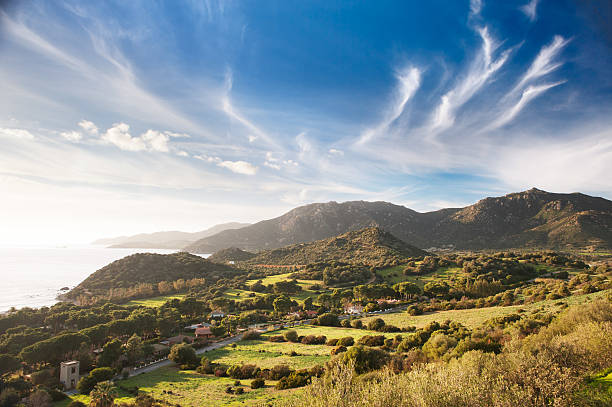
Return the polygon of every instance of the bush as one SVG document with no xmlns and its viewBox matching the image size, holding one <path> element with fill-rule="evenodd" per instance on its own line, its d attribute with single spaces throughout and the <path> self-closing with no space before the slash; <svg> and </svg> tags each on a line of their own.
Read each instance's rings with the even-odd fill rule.
<svg viewBox="0 0 612 407">
<path fill-rule="evenodd" d="M 292 372 L 292 370 L 286 365 L 277 365 L 268 371 L 268 379 L 273 380 L 279 380 L 284 377 L 289 376 Z"/>
<path fill-rule="evenodd" d="M 327 338 L 326 337 L 322 335 L 318 336 L 312 335 L 308 335 L 304 337 L 303 337 L 301 341 L 302 344 L 312 345 L 321 344 L 325 344 Z"/>
<path fill-rule="evenodd" d="M 365 373 L 374 370 L 378 369 L 385 365 L 388 358 L 388 354 L 381 350 L 367 347 L 353 346 L 342 355 L 342 361 L 345 363 L 349 363 L 353 364 L 355 371 L 359 374 Z"/>
<path fill-rule="evenodd" d="M 327 340 L 326 345 L 329 346 L 336 346 L 339 339 L 335 338 L 331 338 Z"/>
<path fill-rule="evenodd" d="M 259 339 L 261 335 L 260 332 L 253 330 L 249 330 L 243 334 L 243 340 L 254 340 Z"/>
<path fill-rule="evenodd" d="M 380 331 L 384 328 L 385 324 L 384 320 L 380 318 L 376 318 L 376 319 L 370 321 L 367 325 L 367 329 L 370 330 L 376 331 Z"/>
<path fill-rule="evenodd" d="M 276 335 L 278 336 L 270 336 L 269 339 L 270 342 L 286 342 L 285 337 L 281 335 Z"/>
<path fill-rule="evenodd" d="M 198 362 L 197 356 L 193 347 L 187 344 L 183 343 L 181 344 L 177 344 L 172 347 L 168 358 L 177 364 L 182 365 L 197 366 Z"/>
<path fill-rule="evenodd" d="M 13 407 L 17 405 L 17 404 L 20 400 L 20 398 L 18 394 L 15 390 L 11 388 L 7 388 L 0 393 L 0 407 Z"/>
<path fill-rule="evenodd" d="M 286 341 L 293 342 L 298 342 L 298 336 L 297 331 L 293 330 L 288 330 L 290 331 L 286 331 L 283 336 Z"/>
<path fill-rule="evenodd" d="M 338 346 L 334 348 L 333 348 L 330 353 L 332 355 L 336 355 L 340 353 L 348 351 L 346 350 L 348 349 L 344 346 Z"/>
<path fill-rule="evenodd" d="M 250 364 L 245 364 L 240 366 L 236 365 L 231 367 L 227 370 L 227 374 L 231 377 L 235 379 L 248 379 L 256 377 L 260 370 L 256 365 Z"/>
<path fill-rule="evenodd" d="M 341 326 L 345 328 L 350 328 L 351 326 L 351 321 L 348 319 L 343 319 L 341 322 Z"/>
<path fill-rule="evenodd" d="M 235 389 L 234 394 L 235 394 L 239 395 L 244 393 L 244 389 L 241 387 L 239 387 Z"/>
<path fill-rule="evenodd" d="M 57 402 L 65 399 L 68 397 L 65 393 L 60 390 L 56 388 L 50 388 L 48 391 L 49 395 L 50 395 L 53 402 Z"/>
<path fill-rule="evenodd" d="M 325 326 L 340 326 L 340 322 L 338 317 L 339 316 L 333 313 L 325 313 L 325 314 L 318 316 L 316 320 L 316 325 Z"/>
<path fill-rule="evenodd" d="M 102 368 L 97 368 L 91 371 L 88 376 L 86 376 L 80 379 L 77 385 L 77 389 L 80 393 L 85 394 L 89 394 L 98 383 L 112 379 L 114 377 L 115 373 L 113 369 L 108 367 L 100 367 Z"/>
<path fill-rule="evenodd" d="M 383 346 L 384 344 L 385 337 L 382 335 L 370 336 L 372 335 L 366 335 L 362 337 L 357 341 L 358 344 L 372 347 L 377 346 Z"/>
<path fill-rule="evenodd" d="M 278 391 L 279 390 L 294 388 L 306 386 L 309 383 L 310 377 L 306 375 L 300 374 L 296 372 L 292 372 L 289 376 L 281 378 L 275 387 Z"/>
<path fill-rule="evenodd" d="M 82 402 L 77 400 L 73 400 L 75 401 L 70 402 L 67 407 L 86 407 L 86 405 Z"/>
<path fill-rule="evenodd" d="M 339 346 L 349 347 L 354 345 L 355 342 L 353 337 L 347 336 L 349 337 L 345 337 L 338 339 L 337 344 Z"/>
<path fill-rule="evenodd" d="M 255 378 L 251 383 L 251 388 L 254 389 L 261 388 L 265 386 L 265 380 L 262 378 Z"/>
<path fill-rule="evenodd" d="M 214 375 L 217 377 L 227 377 L 227 371 L 225 368 L 221 367 L 217 367 L 214 372 Z"/>
<path fill-rule="evenodd" d="M 363 323 L 360 319 L 356 319 L 356 320 L 351 321 L 351 327 L 356 329 L 360 329 L 363 328 Z"/>
</svg>

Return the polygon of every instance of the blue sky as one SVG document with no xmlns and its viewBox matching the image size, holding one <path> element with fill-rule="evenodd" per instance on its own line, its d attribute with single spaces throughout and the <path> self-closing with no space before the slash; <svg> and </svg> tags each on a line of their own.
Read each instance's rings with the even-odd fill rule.
<svg viewBox="0 0 612 407">
<path fill-rule="evenodd" d="M 34 1 L 3 1 L 0 22 L 0 182 L 3 198 L 0 203 L 0 244 L 86 242 L 100 236 L 175 229 L 193 231 L 224 221 L 255 221 L 276 216 L 300 204 L 333 200 L 386 200 L 422 211 L 470 204 L 482 198 L 536 187 L 554 192 L 584 192 L 612 199 L 612 35 L 608 24 L 611 7 L 604 1 L 581 2 L 556 0 L 496 1 L 205 1 L 54 2 Z"/>
</svg>

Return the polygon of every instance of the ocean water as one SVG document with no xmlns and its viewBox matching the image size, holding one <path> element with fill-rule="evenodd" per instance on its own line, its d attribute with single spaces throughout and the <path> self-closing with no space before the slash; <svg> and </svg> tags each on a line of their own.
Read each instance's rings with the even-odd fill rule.
<svg viewBox="0 0 612 407">
<path fill-rule="evenodd" d="M 57 302 L 56 297 L 63 287 L 73 288 L 92 273 L 111 262 L 132 254 L 145 252 L 166 254 L 175 252 L 175 250 L 121 249 L 114 249 L 95 246 L 85 246 L 81 247 L 51 248 L 38 247 L 18 248 L 0 247 L 0 313 L 13 308 L 50 306 Z"/>
</svg>

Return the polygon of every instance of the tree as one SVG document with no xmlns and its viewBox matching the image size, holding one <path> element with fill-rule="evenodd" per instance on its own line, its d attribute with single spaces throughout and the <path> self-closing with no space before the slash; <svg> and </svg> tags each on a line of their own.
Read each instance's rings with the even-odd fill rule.
<svg viewBox="0 0 612 407">
<path fill-rule="evenodd" d="M 172 347 L 168 358 L 174 362 L 179 365 L 198 365 L 198 359 L 195 351 L 191 345 L 183 343 L 181 344 L 177 344 Z"/>
<path fill-rule="evenodd" d="M 449 291 L 450 287 L 445 281 L 433 281 L 428 283 L 424 287 L 424 293 L 430 297 L 439 297 L 447 295 Z"/>
<path fill-rule="evenodd" d="M 304 300 L 303 304 L 303 308 L 306 310 L 309 310 L 313 308 L 313 301 L 312 297 L 308 297 Z"/>
<path fill-rule="evenodd" d="M 326 313 L 319 316 L 318 316 L 316 321 L 318 325 L 325 326 L 340 326 L 340 322 L 338 317 L 336 314 L 332 313 Z"/>
<path fill-rule="evenodd" d="M 127 357 L 130 364 L 134 364 L 137 360 L 141 359 L 144 355 L 142 339 L 134 333 L 128 340 L 125 346 L 125 352 Z"/>
<path fill-rule="evenodd" d="M 106 381 L 97 384 L 90 394 L 91 398 L 90 407 L 112 407 L 114 404 L 114 400 L 117 395 L 116 391 L 114 387 L 110 381 Z"/>
<path fill-rule="evenodd" d="M 19 394 L 12 388 L 7 388 L 1 392 L 0 393 L 0 407 L 12 407 L 16 406 L 20 399 Z"/>
<path fill-rule="evenodd" d="M 385 326 L 385 322 L 384 320 L 380 318 L 376 318 L 376 319 L 369 321 L 367 327 L 368 330 L 379 331 Z"/>
<path fill-rule="evenodd" d="M 393 289 L 401 295 L 402 295 L 404 299 L 411 298 L 412 296 L 421 294 L 421 290 L 417 284 L 410 282 L 401 282 L 393 286 Z"/>
<path fill-rule="evenodd" d="M 12 372 L 18 370 L 21 366 L 20 360 L 11 355 L 5 354 L 0 354 L 0 377 L 4 374 Z"/>
<path fill-rule="evenodd" d="M 83 394 L 87 394 L 91 392 L 98 383 L 112 379 L 114 377 L 115 373 L 113 369 L 109 367 L 100 367 L 92 370 L 89 375 L 84 377 L 80 379 L 77 385 L 79 392 Z"/>
<path fill-rule="evenodd" d="M 122 354 L 122 343 L 117 339 L 115 339 L 104 345 L 103 350 L 98 359 L 98 366 L 107 367 L 113 366 L 118 360 Z"/>
<path fill-rule="evenodd" d="M 278 314 L 280 314 L 288 312 L 293 304 L 290 298 L 285 295 L 281 295 L 275 299 L 273 303 L 274 311 Z"/>
<path fill-rule="evenodd" d="M 286 331 L 283 336 L 284 336 L 285 340 L 289 341 L 290 342 L 298 342 L 298 336 L 297 331 L 293 330 L 288 330 L 290 331 Z"/>
<path fill-rule="evenodd" d="M 52 399 L 48 392 L 44 390 L 40 389 L 33 392 L 28 398 L 27 403 L 26 403 L 28 407 L 52 407 Z"/>
<path fill-rule="evenodd" d="M 378 349 L 360 346 L 352 346 L 343 355 L 341 360 L 345 363 L 353 363 L 355 371 L 359 374 L 378 369 L 386 363 L 388 356 L 384 351 Z"/>
</svg>

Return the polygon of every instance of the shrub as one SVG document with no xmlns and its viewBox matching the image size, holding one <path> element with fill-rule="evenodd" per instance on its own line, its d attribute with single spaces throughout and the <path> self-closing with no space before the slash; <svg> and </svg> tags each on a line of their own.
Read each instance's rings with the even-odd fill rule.
<svg viewBox="0 0 612 407">
<path fill-rule="evenodd" d="M 279 335 L 275 336 L 270 336 L 269 339 L 270 342 L 284 342 L 286 341 L 284 337 L 285 336 Z"/>
<path fill-rule="evenodd" d="M 256 365 L 250 364 L 245 364 L 240 366 L 236 365 L 231 367 L 227 370 L 227 374 L 231 377 L 235 379 L 248 379 L 256 377 L 260 370 Z"/>
<path fill-rule="evenodd" d="M 347 336 L 349 337 L 345 337 L 338 339 L 337 344 L 339 346 L 349 347 L 354 345 L 355 342 L 353 337 Z"/>
<path fill-rule="evenodd" d="M 49 395 L 50 395 L 53 402 L 57 402 L 65 399 L 68 397 L 65 393 L 60 390 L 56 388 L 50 388 L 48 391 Z"/>
<path fill-rule="evenodd" d="M 115 373 L 113 369 L 108 367 L 100 367 L 102 368 L 97 368 L 91 371 L 88 376 L 86 376 L 80 379 L 77 385 L 77 389 L 80 393 L 85 394 L 89 394 L 98 383 L 112 379 L 114 377 Z"/>
<path fill-rule="evenodd" d="M 217 367 L 214 372 L 214 375 L 217 377 L 227 377 L 227 371 L 225 368 L 221 367 Z"/>
<path fill-rule="evenodd" d="M 67 407 L 86 407 L 86 406 L 83 402 L 76 400 L 74 400 L 69 403 Z"/>
<path fill-rule="evenodd" d="M 375 346 L 383 346 L 384 344 L 385 337 L 382 335 L 370 336 L 372 335 L 366 335 L 362 337 L 357 341 L 358 344 L 372 347 Z"/>
<path fill-rule="evenodd" d="M 289 376 L 281 378 L 275 387 L 278 391 L 279 390 L 294 388 L 306 386 L 309 383 L 310 377 L 306 375 L 300 374 L 296 372 L 292 372 Z"/>
<path fill-rule="evenodd" d="M 380 318 L 376 318 L 376 319 L 370 321 L 367 325 L 367 329 L 370 330 L 377 331 L 381 331 L 385 325 L 385 324 L 384 320 Z"/>
<path fill-rule="evenodd" d="M 353 346 L 344 353 L 341 360 L 346 364 L 352 364 L 356 372 L 359 374 L 365 373 L 370 371 L 378 369 L 385 365 L 388 358 L 388 354 L 381 350 L 369 347 Z"/>
<path fill-rule="evenodd" d="M 243 340 L 254 340 L 259 339 L 261 335 L 260 332 L 253 330 L 249 330 L 243 334 Z"/>
<path fill-rule="evenodd" d="M 349 319 L 345 319 L 341 321 L 341 326 L 345 328 L 350 328 L 351 326 L 351 321 Z"/>
<path fill-rule="evenodd" d="M 302 344 L 312 345 L 317 344 L 325 344 L 326 340 L 326 337 L 322 335 L 320 336 L 310 335 L 306 335 L 308 336 L 303 337 L 301 341 Z"/>
<path fill-rule="evenodd" d="M 338 346 L 334 348 L 330 351 L 331 355 L 336 355 L 340 353 L 348 351 L 346 350 L 348 349 L 344 346 Z"/>
<path fill-rule="evenodd" d="M 0 395 L 0 407 L 11 407 L 16 406 L 20 399 L 19 395 L 14 389 L 10 388 L 7 388 L 1 392 Z"/>
<path fill-rule="evenodd" d="M 283 336 L 286 341 L 293 342 L 298 342 L 298 336 L 297 331 L 293 330 L 288 330 L 290 331 L 286 331 Z"/>
<path fill-rule="evenodd" d="M 292 370 L 286 365 L 277 365 L 268 371 L 268 379 L 273 380 L 279 380 L 284 377 L 289 376 L 292 372 Z"/>
<path fill-rule="evenodd" d="M 333 313 L 326 313 L 317 317 L 316 321 L 316 325 L 325 326 L 340 326 L 340 322 L 338 317 L 339 316 Z"/>
<path fill-rule="evenodd" d="M 251 388 L 254 389 L 261 388 L 265 386 L 265 380 L 262 378 L 255 378 L 251 383 Z"/>
<path fill-rule="evenodd" d="M 194 367 L 198 364 L 198 360 L 197 356 L 193 347 L 187 344 L 183 343 L 181 344 L 177 344 L 172 347 L 168 358 L 177 364 L 182 365 L 193 365 Z"/>
<path fill-rule="evenodd" d="M 235 389 L 234 394 L 235 394 L 239 395 L 244 393 L 244 389 L 241 387 L 239 387 Z"/>
<path fill-rule="evenodd" d="M 327 340 L 326 345 L 329 346 L 336 346 L 339 339 L 335 338 L 331 338 Z"/>
</svg>

